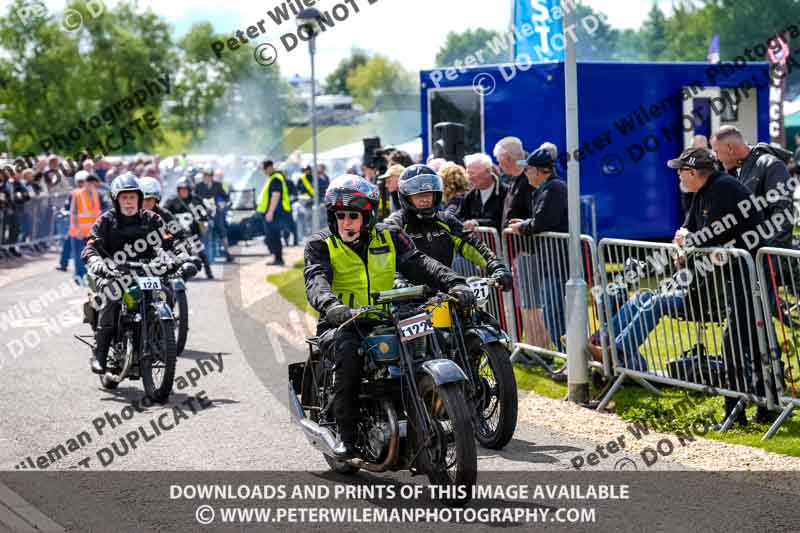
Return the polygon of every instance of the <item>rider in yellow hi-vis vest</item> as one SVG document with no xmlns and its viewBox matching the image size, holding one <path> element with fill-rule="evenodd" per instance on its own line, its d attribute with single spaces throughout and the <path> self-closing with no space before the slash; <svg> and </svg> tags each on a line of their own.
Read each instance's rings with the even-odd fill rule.
<svg viewBox="0 0 800 533">
<path fill-rule="evenodd" d="M 362 363 L 358 354 L 361 338 L 353 324 L 338 328 L 351 317 L 351 310 L 370 303 L 370 293 L 391 289 L 396 272 L 400 272 L 411 282 L 450 292 L 464 305 L 472 305 L 474 298 L 463 277 L 418 251 L 411 240 L 401 229 L 377 224 L 378 191 L 374 185 L 359 176 L 344 175 L 332 181 L 326 192 L 325 201 L 328 217 L 328 228 L 310 237 L 305 246 L 305 277 L 306 295 L 310 305 L 320 313 L 317 332 L 321 351 L 335 361 L 335 376 L 333 413 L 339 427 L 340 442 L 333 451 L 340 460 L 354 458 L 358 452 L 355 447 L 358 400 Z"/>
<path fill-rule="evenodd" d="M 267 178 L 266 184 L 261 192 L 256 212 L 263 216 L 265 237 L 265 243 L 269 250 L 275 257 L 274 261 L 269 265 L 283 266 L 281 232 L 281 226 L 285 219 L 291 217 L 291 200 L 285 178 L 281 173 L 274 171 L 274 166 L 272 160 L 263 160 L 262 169 Z"/>
</svg>

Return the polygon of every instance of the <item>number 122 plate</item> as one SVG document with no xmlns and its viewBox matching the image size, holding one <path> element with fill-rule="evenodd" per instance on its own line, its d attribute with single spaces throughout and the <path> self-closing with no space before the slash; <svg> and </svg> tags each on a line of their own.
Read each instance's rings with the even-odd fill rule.
<svg viewBox="0 0 800 533">
<path fill-rule="evenodd" d="M 407 342 L 417 338 L 429 335 L 434 332 L 434 328 L 432 322 L 430 313 L 422 313 L 402 320 L 398 323 L 400 331 L 401 342 Z"/>
</svg>

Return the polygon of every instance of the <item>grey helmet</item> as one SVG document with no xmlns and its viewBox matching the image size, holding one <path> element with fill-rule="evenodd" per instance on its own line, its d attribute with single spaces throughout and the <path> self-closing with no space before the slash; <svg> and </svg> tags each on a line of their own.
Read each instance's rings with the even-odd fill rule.
<svg viewBox="0 0 800 533">
<path fill-rule="evenodd" d="M 161 199 L 162 195 L 162 187 L 160 183 L 156 178 L 150 177 L 142 177 L 139 181 L 145 199 L 150 198 L 155 198 L 158 203 Z"/>
<path fill-rule="evenodd" d="M 176 181 L 176 191 L 182 188 L 186 188 L 190 191 L 190 197 L 194 187 L 194 181 L 189 175 L 185 175 Z"/>
<path fill-rule="evenodd" d="M 144 195 L 138 180 L 134 174 L 129 172 L 126 172 L 113 180 L 110 187 L 110 191 L 115 209 L 119 212 L 119 206 L 118 197 L 121 192 L 136 192 L 139 197 L 138 205 L 140 210 L 142 210 Z"/>
</svg>

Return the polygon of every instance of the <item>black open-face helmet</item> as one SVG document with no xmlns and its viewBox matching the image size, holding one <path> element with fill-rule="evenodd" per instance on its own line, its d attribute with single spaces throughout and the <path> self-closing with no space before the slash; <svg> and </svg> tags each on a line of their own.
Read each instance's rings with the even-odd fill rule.
<svg viewBox="0 0 800 533">
<path fill-rule="evenodd" d="M 133 173 L 128 172 L 119 176 L 113 180 L 110 187 L 110 191 L 115 210 L 119 213 L 120 211 L 118 197 L 121 192 L 136 192 L 138 195 L 138 206 L 140 211 L 143 207 L 144 195 L 138 180 Z"/>
<path fill-rule="evenodd" d="M 176 192 L 179 192 L 179 189 L 184 188 L 189 189 L 190 197 L 194 187 L 194 181 L 189 175 L 185 175 L 177 180 L 176 185 Z"/>
<path fill-rule="evenodd" d="M 345 174 L 334 179 L 327 189 L 324 200 L 328 216 L 328 224 L 332 233 L 338 236 L 338 227 L 335 214 L 338 211 L 358 211 L 362 213 L 364 221 L 362 227 L 362 237 L 366 237 L 377 222 L 377 211 L 379 199 L 379 195 L 377 187 L 362 177 L 350 174 Z"/>
<path fill-rule="evenodd" d="M 421 218 L 429 218 L 434 216 L 438 210 L 442 200 L 443 190 L 443 182 L 440 176 L 428 166 L 419 164 L 406 168 L 399 178 L 398 185 L 398 193 L 401 207 L 410 214 L 416 215 Z M 417 209 L 413 204 L 410 197 L 418 193 L 433 192 L 433 201 L 431 208 Z"/>
</svg>

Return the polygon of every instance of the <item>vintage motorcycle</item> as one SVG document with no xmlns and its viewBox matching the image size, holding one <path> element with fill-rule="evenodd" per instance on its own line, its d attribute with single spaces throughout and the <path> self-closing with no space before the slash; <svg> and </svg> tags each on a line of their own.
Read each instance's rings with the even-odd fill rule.
<svg viewBox="0 0 800 533">
<path fill-rule="evenodd" d="M 112 279 L 100 279 L 89 276 L 90 300 L 84 304 L 84 322 L 90 324 L 94 331 L 97 327 L 98 314 L 91 302 L 98 301 L 102 292 L 106 298 L 121 295 L 121 304 L 107 361 L 107 372 L 100 376 L 101 385 L 107 389 L 115 389 L 125 378 L 136 380 L 141 377 L 147 397 L 155 402 L 162 403 L 166 402 L 172 390 L 176 363 L 176 348 L 174 318 L 163 284 L 161 276 L 166 275 L 176 266 L 155 261 L 151 263 L 132 262 L 122 263 L 116 266 L 121 275 Z M 94 338 L 94 336 L 74 336 L 94 350 L 94 345 L 83 338 Z"/>
<path fill-rule="evenodd" d="M 511 339 L 502 328 L 498 320 L 485 310 L 492 291 L 501 289 L 500 282 L 493 278 L 470 277 L 466 280 L 476 297 L 476 306 L 460 313 L 455 306 L 441 305 L 431 309 L 433 324 L 447 351 L 448 357 L 458 363 L 467 376 L 469 386 L 465 388 L 465 396 L 471 407 L 477 440 L 483 446 L 492 449 L 502 449 L 512 438 L 516 428 L 518 406 L 517 387 L 509 350 Z"/>
<path fill-rule="evenodd" d="M 338 441 L 336 424 L 332 414 L 333 361 L 321 355 L 316 338 L 309 339 L 310 355 L 306 362 L 289 365 L 289 398 L 293 420 L 300 425 L 311 444 L 322 452 L 330 467 L 340 473 L 351 474 L 363 469 L 373 472 L 409 470 L 414 474 L 426 474 L 432 484 L 450 486 L 450 492 L 443 499 L 448 505 L 462 505 L 469 501 L 477 475 L 476 445 L 470 414 L 462 390 L 467 385 L 465 373 L 452 361 L 444 357 L 427 308 L 456 300 L 446 294 L 436 293 L 431 298 L 431 292 L 422 285 L 372 294 L 375 304 L 355 311 L 351 320 L 341 326 L 365 327 L 361 349 L 364 367 L 360 403 L 361 408 L 356 446 L 361 457 L 345 461 L 336 460 L 332 451 Z M 420 298 L 427 298 L 423 304 L 417 303 Z"/>
</svg>

